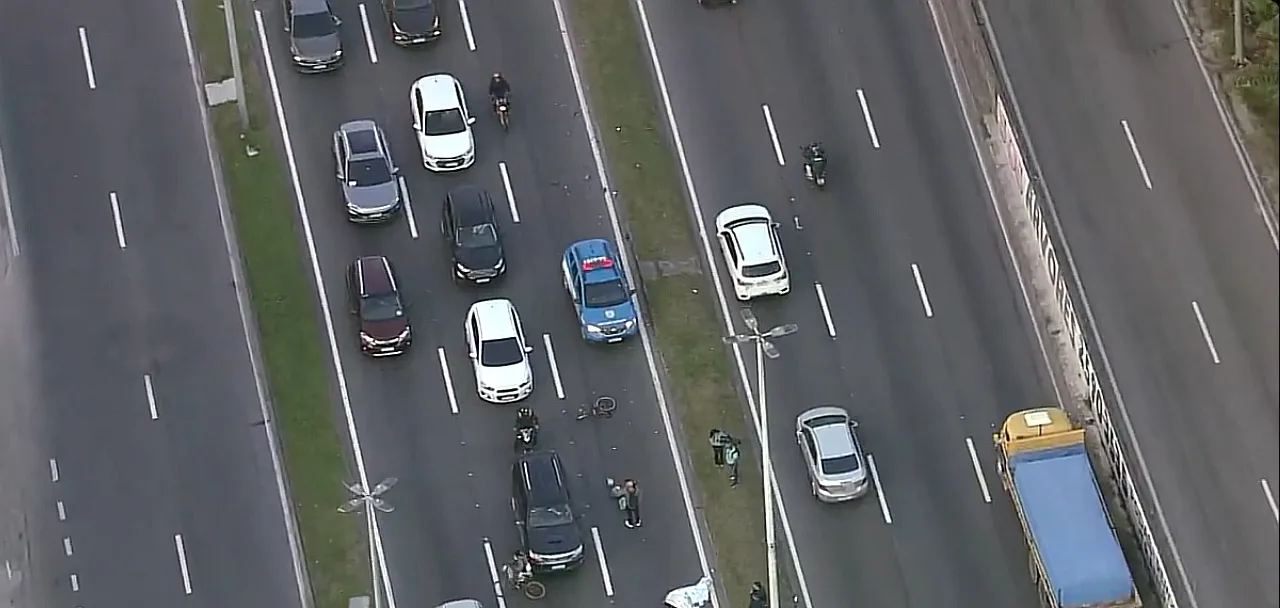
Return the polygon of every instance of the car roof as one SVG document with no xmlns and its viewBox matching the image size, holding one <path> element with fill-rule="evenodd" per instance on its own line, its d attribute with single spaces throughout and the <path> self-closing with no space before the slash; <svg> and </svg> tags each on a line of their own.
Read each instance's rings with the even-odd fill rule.
<svg viewBox="0 0 1280 608">
<path fill-rule="evenodd" d="M 489 197 L 487 191 L 482 188 L 470 185 L 463 185 L 450 190 L 447 196 L 452 206 L 454 216 L 457 222 L 462 225 L 475 225 L 492 221 L 489 205 L 485 204 Z"/>
<path fill-rule="evenodd" d="M 450 74 L 441 73 L 424 76 L 413 83 L 413 89 L 421 95 L 424 110 L 439 110 L 455 108 L 459 106 L 456 89 L 459 85 L 458 80 Z"/>
<path fill-rule="evenodd" d="M 450 600 L 436 607 L 438 608 L 483 608 L 482 604 L 477 600 L 467 598 L 463 599 Z"/>
<path fill-rule="evenodd" d="M 479 327 L 479 340 L 483 341 L 504 339 L 515 337 L 517 333 L 511 314 L 515 307 L 508 299 L 491 299 L 474 303 L 470 309 L 470 315 L 474 317 Z"/>
<path fill-rule="evenodd" d="M 846 456 L 857 452 L 852 437 L 854 431 L 847 424 L 852 420 L 847 411 L 837 406 L 819 406 L 806 411 L 798 416 L 798 422 L 810 429 L 813 434 L 821 458 L 834 458 Z M 842 422 L 836 422 L 833 418 L 839 418 Z"/>
<path fill-rule="evenodd" d="M 292 0 L 293 15 L 301 15 L 332 12 L 327 0 Z"/>
<path fill-rule="evenodd" d="M 366 256 L 358 259 L 355 263 L 359 266 L 361 283 L 360 288 L 362 295 L 370 295 L 388 293 L 396 291 L 389 260 L 383 256 Z"/>
<path fill-rule="evenodd" d="M 366 119 L 359 119 L 343 123 L 339 129 L 345 136 L 352 155 L 361 155 L 371 153 L 381 154 L 378 138 L 379 127 L 374 121 Z"/>
<path fill-rule="evenodd" d="M 553 451 L 543 451 L 527 453 L 518 458 L 516 464 L 521 469 L 522 477 L 527 477 L 529 481 L 530 493 L 529 499 L 531 504 L 535 506 L 549 506 L 565 502 L 567 498 L 567 490 L 563 484 L 563 468 L 557 453 Z M 552 491 L 550 495 L 545 494 L 548 490 Z"/>
<path fill-rule="evenodd" d="M 744 204 L 725 209 L 716 216 L 717 230 L 730 230 L 742 257 L 742 264 L 753 265 L 778 261 L 779 257 L 774 247 L 772 217 L 767 208 L 756 204 Z"/>
<path fill-rule="evenodd" d="M 579 241 L 571 245 L 569 249 L 575 262 L 580 265 L 585 261 L 594 258 L 607 258 L 613 261 L 613 267 L 594 269 L 583 273 L 583 279 L 587 282 L 597 282 L 613 280 L 619 277 L 621 273 L 618 265 L 621 263 L 613 249 L 610 242 L 604 239 L 597 238 Z"/>
</svg>

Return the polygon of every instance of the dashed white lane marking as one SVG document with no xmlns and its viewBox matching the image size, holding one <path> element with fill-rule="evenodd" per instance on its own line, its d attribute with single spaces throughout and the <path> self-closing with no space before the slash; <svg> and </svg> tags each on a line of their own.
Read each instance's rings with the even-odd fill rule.
<svg viewBox="0 0 1280 608">
<path fill-rule="evenodd" d="M 73 555 L 73 551 L 72 542 L 70 537 L 63 537 L 63 546 L 65 555 L 69 557 Z"/>
<path fill-rule="evenodd" d="M 890 513 L 888 504 L 873 455 L 867 454 L 867 463 L 871 473 L 875 488 L 879 504 L 881 508 L 884 521 L 888 524 L 892 524 L 892 518 Z"/>
<path fill-rule="evenodd" d="M 124 249 L 127 247 L 122 217 L 117 195 L 115 192 L 109 192 L 109 198 L 113 219 L 114 226 L 119 248 Z"/>
<path fill-rule="evenodd" d="M 863 89 L 859 88 L 856 92 L 867 129 L 874 148 L 878 149 L 881 147 L 876 128 L 873 121 L 871 112 Z"/>
<path fill-rule="evenodd" d="M 96 89 L 97 83 L 92 61 L 86 29 L 79 26 L 78 31 L 79 39 L 89 87 L 91 90 Z"/>
<path fill-rule="evenodd" d="M 547 351 L 547 355 L 558 399 L 565 399 L 565 395 L 551 338 L 549 334 L 543 334 L 543 339 L 544 345 Z"/>
<path fill-rule="evenodd" d="M 56 459 L 50 458 L 49 463 L 51 479 L 54 483 L 58 482 L 60 477 L 59 472 L 59 468 Z"/>
<path fill-rule="evenodd" d="M 365 4 L 361 2 L 358 6 L 362 27 L 370 60 L 372 64 L 378 64 L 378 57 L 372 32 Z"/>
<path fill-rule="evenodd" d="M 978 482 L 980 486 L 984 502 L 991 503 L 992 501 L 988 486 L 985 480 L 972 438 L 966 437 L 965 441 Z"/>
<path fill-rule="evenodd" d="M 417 228 L 409 193 L 405 179 L 402 176 L 397 178 L 403 202 L 406 219 L 409 227 L 411 238 L 415 240 L 419 238 L 419 233 Z"/>
<path fill-rule="evenodd" d="M 781 147 L 780 142 L 769 106 L 766 103 L 761 105 L 765 121 L 777 162 L 781 166 L 785 166 L 785 159 Z"/>
<path fill-rule="evenodd" d="M 1221 361 L 1213 339 L 1210 333 L 1207 323 L 1204 318 L 1199 305 L 1197 301 L 1192 301 L 1192 308 L 1204 340 L 1210 352 L 1214 364 L 1220 364 Z"/>
<path fill-rule="evenodd" d="M 605 552 L 598 527 L 592 526 L 590 530 L 592 536 L 601 573 L 606 597 L 614 597 L 614 590 L 610 570 L 607 563 Z"/>
<path fill-rule="evenodd" d="M 151 420 L 158 420 L 158 413 L 157 404 L 152 381 L 150 374 L 144 374 L 144 386 L 146 398 L 148 404 Z"/>
<path fill-rule="evenodd" d="M 503 186 L 508 202 L 513 221 L 515 223 L 520 223 L 520 216 L 518 210 L 514 193 L 507 166 L 505 162 L 499 162 L 498 166 Z"/>
<path fill-rule="evenodd" d="M 446 394 L 449 402 L 452 414 L 458 414 L 459 410 L 448 364 L 445 349 L 442 347 L 438 347 L 438 357 L 446 390 Z"/>
<path fill-rule="evenodd" d="M 1121 124 L 1132 153 L 1136 161 L 1144 183 L 1147 189 L 1154 189 L 1141 153 L 1139 149 L 1135 138 L 1127 120 L 1121 120 Z"/>
<path fill-rule="evenodd" d="M 926 316 L 932 319 L 933 315 L 933 309 L 920 271 L 918 265 L 913 263 L 911 267 L 914 279 Z"/>
<path fill-rule="evenodd" d="M 1280 522 L 1280 509 L 1277 504 L 1276 499 L 1266 478 L 1259 480 L 1265 496 L 1273 515 L 1277 522 Z"/>
<path fill-rule="evenodd" d="M 192 595 L 192 587 L 185 548 L 184 542 L 181 534 L 175 534 L 174 539 L 180 570 L 183 585 L 185 594 Z"/>
<path fill-rule="evenodd" d="M 815 283 L 815 288 L 826 326 L 830 337 L 836 337 L 836 331 L 825 294 L 823 286 L 819 283 Z"/>
<path fill-rule="evenodd" d="M 507 605 L 505 599 L 503 586 L 491 544 L 488 538 L 483 538 L 483 547 L 498 608 L 506 608 Z"/>
<path fill-rule="evenodd" d="M 56 503 L 56 508 L 58 516 L 58 521 L 66 521 L 67 517 L 64 503 L 59 499 Z"/>
<path fill-rule="evenodd" d="M 471 23 L 469 17 L 469 12 L 465 0 L 458 0 L 459 11 L 462 19 L 464 32 L 469 51 L 474 52 L 477 48 Z"/>
<path fill-rule="evenodd" d="M 79 578 L 77 574 L 71 573 L 69 579 L 70 577 L 71 590 L 74 592 L 79 592 L 80 588 Z"/>
<path fill-rule="evenodd" d="M 2 149 L 0 149 L 0 204 L 3 208 L 5 224 L 12 256 L 17 257 L 21 255 L 21 250 L 17 235 L 17 231 L 6 171 Z"/>
</svg>

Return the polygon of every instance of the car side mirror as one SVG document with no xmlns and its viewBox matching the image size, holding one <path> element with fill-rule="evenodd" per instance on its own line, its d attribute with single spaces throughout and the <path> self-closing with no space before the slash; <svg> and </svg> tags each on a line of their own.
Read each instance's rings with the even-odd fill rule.
<svg viewBox="0 0 1280 608">
<path fill-rule="evenodd" d="M 859 423 L 855 420 L 851 420 L 849 423 L 850 427 L 855 429 L 859 427 Z"/>
<path fill-rule="evenodd" d="M 779 222 L 773 221 L 775 222 L 771 222 L 771 226 L 774 228 L 780 228 L 781 224 Z"/>
<path fill-rule="evenodd" d="M 340 18 L 336 15 L 332 15 L 332 19 L 335 26 L 341 26 L 342 22 Z"/>
<path fill-rule="evenodd" d="M 467 123 L 469 125 L 475 124 L 477 120 L 476 116 L 472 116 L 468 118 Z"/>
<path fill-rule="evenodd" d="M 629 295 L 630 295 L 634 296 L 636 293 L 636 289 L 633 287 L 632 287 L 628 289 Z"/>
<path fill-rule="evenodd" d="M 476 353 L 474 351 L 470 351 L 472 352 L 469 352 L 469 358 L 473 360 L 475 360 L 477 357 Z"/>
<path fill-rule="evenodd" d="M 524 351 L 526 354 L 531 353 L 534 351 L 534 347 L 531 345 L 527 345 L 524 347 Z"/>
<path fill-rule="evenodd" d="M 393 166 L 391 169 L 391 174 L 394 175 L 399 175 L 400 173 L 400 168 L 397 166 Z"/>
</svg>

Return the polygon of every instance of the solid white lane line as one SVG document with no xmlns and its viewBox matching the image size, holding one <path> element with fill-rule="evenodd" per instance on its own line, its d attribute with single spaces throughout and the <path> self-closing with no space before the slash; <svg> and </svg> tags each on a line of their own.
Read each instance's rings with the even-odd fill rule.
<svg viewBox="0 0 1280 608">
<path fill-rule="evenodd" d="M 364 3 L 359 3 L 358 8 L 367 49 L 371 63 L 378 64 L 378 57 L 367 11 Z"/>
<path fill-rule="evenodd" d="M 63 542 L 64 553 L 67 557 L 71 557 L 73 554 L 72 542 L 70 537 L 64 537 Z"/>
<path fill-rule="evenodd" d="M 876 128 L 874 124 L 867 100 L 863 89 L 859 88 L 856 92 L 861 108 L 864 119 L 873 147 L 877 149 L 881 147 Z"/>
<path fill-rule="evenodd" d="M 2 148 L 0 148 L 0 203 L 3 207 L 5 224 L 11 251 L 14 257 L 20 256 L 20 248 L 17 236 L 17 230 L 9 192 L 9 189 Z"/>
<path fill-rule="evenodd" d="M 1141 176 L 1147 189 L 1154 189 L 1142 156 L 1127 120 L 1121 120 L 1121 124 L 1133 155 L 1140 170 Z"/>
<path fill-rule="evenodd" d="M 59 469 L 56 459 L 50 458 L 49 463 L 51 479 L 54 483 L 58 482 L 60 478 Z"/>
<path fill-rule="evenodd" d="M 1203 316 L 1198 302 L 1192 300 L 1192 307 L 1203 338 L 1209 349 L 1214 364 L 1220 364 L 1221 362 L 1218 352 L 1206 322 Z"/>
<path fill-rule="evenodd" d="M 498 608 L 506 608 L 503 585 L 495 559 L 491 544 L 488 538 L 483 538 L 483 547 Z"/>
<path fill-rule="evenodd" d="M 836 331 L 826 298 L 823 286 L 819 283 L 815 283 L 815 288 L 821 309 L 827 328 L 830 337 L 836 337 Z"/>
<path fill-rule="evenodd" d="M 90 52 L 86 29 L 83 26 L 78 28 L 79 39 L 82 51 L 82 55 L 87 75 L 88 83 L 90 89 L 96 89 L 97 83 Z"/>
<path fill-rule="evenodd" d="M 505 162 L 499 162 L 498 166 L 505 193 L 508 201 L 512 217 L 514 223 L 520 223 L 520 218 L 512 185 L 507 166 Z"/>
<path fill-rule="evenodd" d="M 1263 477 L 1260 481 L 1264 494 L 1275 519 L 1280 523 L 1280 508 L 1278 508 L 1276 499 L 1267 480 Z"/>
<path fill-rule="evenodd" d="M 403 177 L 399 177 L 398 181 L 404 206 L 405 214 L 409 227 L 411 238 L 417 240 L 419 236 L 406 182 Z"/>
<path fill-rule="evenodd" d="M 892 524 L 892 519 L 885 494 L 880 479 L 873 455 L 867 454 L 867 463 L 870 470 L 875 487 L 878 500 L 881 508 L 884 521 L 888 524 Z"/>
<path fill-rule="evenodd" d="M 119 248 L 124 249 L 127 247 L 123 222 L 117 195 L 115 192 L 110 192 L 109 197 L 115 230 Z"/>
<path fill-rule="evenodd" d="M 550 366 L 557 395 L 559 399 L 565 399 L 565 394 L 558 368 L 558 364 L 553 347 L 550 335 L 543 333 L 543 340 Z"/>
<path fill-rule="evenodd" d="M 77 574 L 72 573 L 70 576 L 71 590 L 74 592 L 78 592 L 80 589 L 79 579 Z"/>
<path fill-rule="evenodd" d="M 765 121 L 778 164 L 785 167 L 785 158 L 783 153 L 770 109 L 767 104 L 762 104 L 762 108 Z"/>
<path fill-rule="evenodd" d="M 464 32 L 469 51 L 475 52 L 477 48 L 471 23 L 469 19 L 469 12 L 465 0 L 458 0 L 459 10 L 462 19 Z"/>
<path fill-rule="evenodd" d="M 451 412 L 456 415 L 459 411 L 455 392 L 450 373 L 445 350 L 443 347 L 438 347 L 438 357 L 440 364 L 445 385 L 447 397 L 449 401 Z"/>
<path fill-rule="evenodd" d="M 933 311 L 921 273 L 917 264 L 911 264 L 912 271 L 919 295 L 923 305 L 926 316 L 932 319 L 933 315 Z"/>
<path fill-rule="evenodd" d="M 591 526 L 591 533 L 602 576 L 606 597 L 614 597 L 614 592 L 610 570 L 608 566 L 602 541 L 597 526 Z"/>
<path fill-rule="evenodd" d="M 5 560 L 5 568 L 7 577 L 10 581 L 14 578 L 14 575 L 11 562 L 9 560 Z"/>
<path fill-rule="evenodd" d="M 184 542 L 180 534 L 174 534 L 174 540 L 185 594 L 192 595 L 192 588 Z"/>
<path fill-rule="evenodd" d="M 154 392 L 152 380 L 151 376 L 148 374 L 144 374 L 144 387 L 150 414 L 152 420 L 158 420 L 158 415 L 157 404 Z"/>
<path fill-rule="evenodd" d="M 978 482 L 980 486 L 984 502 L 991 503 L 992 501 L 988 486 L 985 480 L 972 437 L 966 437 L 965 441 Z"/>
<path fill-rule="evenodd" d="M 59 499 L 56 503 L 56 507 L 59 521 L 66 521 L 67 517 L 64 503 Z"/>
</svg>

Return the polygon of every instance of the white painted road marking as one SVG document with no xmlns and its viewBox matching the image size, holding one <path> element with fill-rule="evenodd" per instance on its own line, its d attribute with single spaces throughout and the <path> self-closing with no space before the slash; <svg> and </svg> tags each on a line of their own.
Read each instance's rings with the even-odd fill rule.
<svg viewBox="0 0 1280 608">
<path fill-rule="evenodd" d="M 59 499 L 56 503 L 56 508 L 58 515 L 58 521 L 66 521 L 67 517 L 64 503 Z"/>
<path fill-rule="evenodd" d="M 58 482 L 60 477 L 59 472 L 59 468 L 56 459 L 50 458 L 49 463 L 51 478 L 54 483 Z"/>
<path fill-rule="evenodd" d="M 71 590 L 74 592 L 78 592 L 80 589 L 79 579 L 77 574 L 72 573 L 70 576 Z"/>
<path fill-rule="evenodd" d="M 469 19 L 469 12 L 465 0 L 458 0 L 459 9 L 463 24 L 464 33 L 466 38 L 469 51 L 474 52 L 477 48 L 473 32 L 471 23 Z"/>
<path fill-rule="evenodd" d="M 978 482 L 980 486 L 984 502 L 991 503 L 992 501 L 988 486 L 985 480 L 980 463 L 978 458 L 973 440 L 969 437 L 966 437 L 965 441 Z"/>
<path fill-rule="evenodd" d="M 483 541 L 483 547 L 498 608 L 506 608 L 503 586 L 490 542 L 486 537 Z"/>
<path fill-rule="evenodd" d="M 63 546 L 65 555 L 69 557 L 73 556 L 73 551 L 71 539 L 70 537 L 64 537 L 63 542 Z"/>
<path fill-rule="evenodd" d="M 0 202 L 3 206 L 5 217 L 5 225 L 9 238 L 9 243 L 11 251 L 14 257 L 20 256 L 20 248 L 17 236 L 17 229 L 14 217 L 5 167 L 2 148 L 0 150 Z"/>
<path fill-rule="evenodd" d="M 932 319 L 933 315 L 933 311 L 921 273 L 917 264 L 912 263 L 911 267 L 915 282 L 926 316 Z"/>
<path fill-rule="evenodd" d="M 778 164 L 785 167 L 785 160 L 773 119 L 770 108 L 767 104 L 762 104 L 762 108 L 765 121 Z"/>
<path fill-rule="evenodd" d="M 507 166 L 505 162 L 499 162 L 498 166 L 503 186 L 508 202 L 512 217 L 514 223 L 520 223 L 520 216 L 518 210 L 514 193 Z"/>
<path fill-rule="evenodd" d="M 144 374 L 144 387 L 150 414 L 152 420 L 158 420 L 158 415 L 157 404 L 154 392 L 152 380 L 151 376 L 148 374 Z"/>
<path fill-rule="evenodd" d="M 815 283 L 815 288 L 821 309 L 827 328 L 830 337 L 836 337 L 836 331 L 826 298 L 823 286 L 819 283 Z"/>
<path fill-rule="evenodd" d="M 440 363 L 446 390 L 446 394 L 449 401 L 451 412 L 456 415 L 459 411 L 454 388 L 452 381 L 445 350 L 443 347 L 438 347 L 438 358 Z"/>
<path fill-rule="evenodd" d="M 875 487 L 878 500 L 881 508 L 884 521 L 888 524 L 892 524 L 892 520 L 884 490 L 883 489 L 873 455 L 867 453 L 867 463 L 871 473 Z"/>
<path fill-rule="evenodd" d="M 1215 365 L 1222 363 L 1206 322 L 1203 316 L 1198 302 L 1192 300 L 1192 308 L 1204 340 L 1207 345 Z"/>
<path fill-rule="evenodd" d="M 1275 519 L 1280 523 L 1280 508 L 1278 508 L 1277 503 L 1268 481 L 1265 478 L 1260 480 L 1260 484 L 1263 488 L 1264 494 Z"/>
<path fill-rule="evenodd" d="M 127 248 L 124 228 L 119 204 L 116 192 L 110 192 L 109 197 L 115 230 L 119 247 L 123 249 Z"/>
<path fill-rule="evenodd" d="M 874 148 L 880 149 L 880 141 L 876 130 L 865 94 L 863 89 L 859 88 L 856 92 L 869 135 Z"/>
<path fill-rule="evenodd" d="M 90 89 L 96 89 L 97 83 L 90 52 L 86 29 L 83 26 L 78 28 L 79 39 L 82 51 L 82 55 L 87 75 L 88 83 Z"/>
<path fill-rule="evenodd" d="M 563 400 L 566 397 L 559 372 L 558 365 L 551 339 L 549 334 L 543 333 L 543 340 L 546 349 L 556 391 L 558 398 Z"/>
<path fill-rule="evenodd" d="M 192 588 L 184 543 L 181 534 L 174 534 L 174 540 L 185 594 L 192 595 Z"/>
<path fill-rule="evenodd" d="M 592 525 L 591 532 L 602 576 L 606 597 L 614 597 L 614 592 L 610 570 L 607 563 L 604 547 L 597 527 Z"/>
<path fill-rule="evenodd" d="M 398 177 L 398 182 L 404 206 L 405 216 L 409 226 L 410 234 L 412 239 L 418 239 L 419 235 L 414 214 L 412 208 L 407 185 L 403 177 Z"/>
<path fill-rule="evenodd" d="M 378 58 L 373 35 L 371 29 L 366 7 L 364 3 L 359 3 L 358 8 L 367 49 L 371 63 L 378 64 Z"/>
<path fill-rule="evenodd" d="M 1144 183 L 1147 189 L 1154 189 L 1143 159 L 1133 134 L 1127 120 L 1121 120 L 1121 124 L 1133 155 L 1139 168 Z"/>
</svg>

